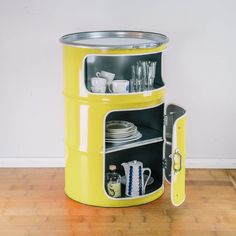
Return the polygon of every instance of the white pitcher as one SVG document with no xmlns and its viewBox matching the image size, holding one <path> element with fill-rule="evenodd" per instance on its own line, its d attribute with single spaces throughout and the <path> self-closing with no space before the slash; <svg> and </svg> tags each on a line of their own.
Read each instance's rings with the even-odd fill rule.
<svg viewBox="0 0 236 236">
<path fill-rule="evenodd" d="M 150 168 L 143 168 L 143 163 L 135 160 L 125 163 L 120 164 L 124 167 L 124 168 L 126 179 L 126 185 L 125 194 L 128 196 L 132 197 L 141 195 L 145 194 L 145 189 L 148 181 L 151 175 L 151 171 Z M 145 183 L 144 182 L 144 171 L 148 171 L 149 173 L 148 177 Z"/>
</svg>

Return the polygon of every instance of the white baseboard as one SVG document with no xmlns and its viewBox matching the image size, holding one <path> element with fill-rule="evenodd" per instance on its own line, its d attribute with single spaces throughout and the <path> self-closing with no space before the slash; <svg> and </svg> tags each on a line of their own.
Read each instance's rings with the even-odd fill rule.
<svg viewBox="0 0 236 236">
<path fill-rule="evenodd" d="M 186 167 L 189 168 L 202 168 L 219 169 L 236 169 L 236 158 L 198 158 L 187 158 L 186 161 Z"/>
<path fill-rule="evenodd" d="M 33 157 L 0 157 L 0 167 L 18 168 L 22 168 L 27 167 L 25 168 L 32 167 L 56 167 L 64 167 L 65 165 L 65 159 L 62 157 L 54 157 L 40 156 L 42 157 L 37 156 Z"/>
<path fill-rule="evenodd" d="M 65 159 L 62 157 L 48 157 L 44 156 L 40 157 L 35 157 L 31 156 L 33 157 L 0 157 L 0 167 L 18 168 L 39 167 L 37 168 L 44 167 L 64 167 L 65 165 Z M 224 169 L 236 169 L 236 158 L 224 158 L 226 159 L 220 158 L 187 158 L 186 161 L 186 167 L 189 168 L 203 168 Z"/>
</svg>

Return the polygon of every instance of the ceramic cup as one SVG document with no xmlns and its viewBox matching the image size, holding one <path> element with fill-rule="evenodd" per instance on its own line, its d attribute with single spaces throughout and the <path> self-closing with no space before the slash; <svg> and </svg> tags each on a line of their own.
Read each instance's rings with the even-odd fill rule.
<svg viewBox="0 0 236 236">
<path fill-rule="evenodd" d="M 106 91 L 106 83 L 107 83 L 106 79 L 103 78 L 93 77 L 91 79 L 91 88 L 92 92 L 97 93 L 105 93 Z"/>
<path fill-rule="evenodd" d="M 114 82 L 113 80 L 109 86 L 108 84 L 108 88 L 111 93 L 128 93 L 129 91 L 129 81 L 127 80 L 114 80 Z"/>
<path fill-rule="evenodd" d="M 115 76 L 115 74 L 105 71 L 100 71 L 102 72 L 97 72 L 96 75 L 97 77 L 106 79 L 108 85 L 109 84 L 113 81 L 113 80 Z"/>
</svg>

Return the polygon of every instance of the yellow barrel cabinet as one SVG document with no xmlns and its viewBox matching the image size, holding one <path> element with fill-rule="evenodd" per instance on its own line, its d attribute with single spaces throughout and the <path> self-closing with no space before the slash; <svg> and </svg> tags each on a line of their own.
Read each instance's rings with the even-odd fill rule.
<svg viewBox="0 0 236 236">
<path fill-rule="evenodd" d="M 168 38 L 164 35 L 150 32 L 130 31 L 95 31 L 74 33 L 63 36 L 60 40 L 63 44 L 64 70 L 65 123 L 66 164 L 65 169 L 65 192 L 67 196 L 76 201 L 89 205 L 109 207 L 119 207 L 132 206 L 147 203 L 160 197 L 164 192 L 164 179 L 171 184 L 171 201 L 176 206 L 182 204 L 185 198 L 185 110 L 179 106 L 172 104 L 165 106 L 164 100 L 165 96 L 165 86 L 161 74 L 161 66 L 162 52 L 166 49 Z M 138 61 L 156 61 L 156 73 L 153 88 L 149 90 L 124 93 L 92 92 L 90 79 L 96 76 L 96 72 L 103 71 L 115 73 L 115 79 L 131 80 L 131 66 Z M 153 182 L 146 190 L 144 195 L 132 197 L 125 196 L 124 185 L 122 189 L 122 195 L 118 198 L 113 198 L 107 193 L 105 176 L 110 164 L 115 164 L 120 174 L 125 175 L 120 163 L 137 160 L 151 169 Z M 111 120 L 124 120 L 134 123 L 142 134 L 142 138 L 131 142 L 113 145 L 105 142 L 105 123 Z"/>
</svg>

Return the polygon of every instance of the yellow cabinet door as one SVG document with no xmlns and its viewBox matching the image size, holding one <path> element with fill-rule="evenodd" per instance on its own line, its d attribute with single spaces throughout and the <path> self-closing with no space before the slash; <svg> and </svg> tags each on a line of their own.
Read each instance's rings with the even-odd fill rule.
<svg viewBox="0 0 236 236">
<path fill-rule="evenodd" d="M 173 205 L 178 206 L 184 202 L 185 198 L 185 160 L 186 156 L 185 141 L 185 132 L 186 116 L 186 112 L 183 108 L 173 104 L 171 104 L 166 107 L 164 122 L 164 158 L 163 163 L 165 178 L 171 185 L 171 198 Z"/>
</svg>

